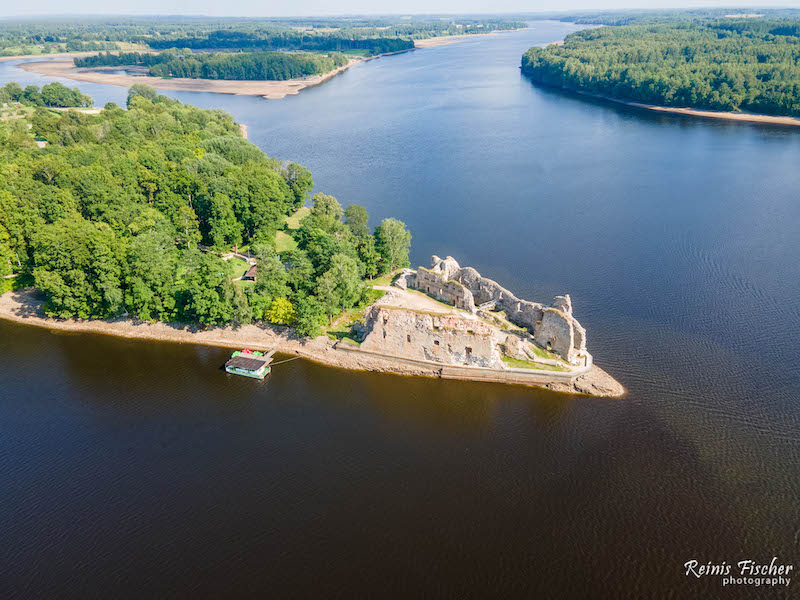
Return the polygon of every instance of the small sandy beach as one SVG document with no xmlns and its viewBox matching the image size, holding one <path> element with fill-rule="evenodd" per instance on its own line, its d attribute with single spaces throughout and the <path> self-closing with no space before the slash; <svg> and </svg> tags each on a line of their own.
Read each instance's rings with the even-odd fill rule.
<svg viewBox="0 0 800 600">
<path fill-rule="evenodd" d="M 689 108 L 660 106 L 625 100 L 578 90 L 556 87 L 564 91 L 595 99 L 650 111 L 706 118 L 745 122 L 794 126 L 800 126 L 800 118 L 784 116 L 774 116 L 740 112 L 724 112 Z"/>
<path fill-rule="evenodd" d="M 114 73 L 122 68 L 76 68 L 72 58 L 93 55 L 97 52 L 78 52 L 28 56 L 16 56 L 0 58 L 0 62 L 21 59 L 42 59 L 19 64 L 23 70 L 41 75 L 86 82 L 129 87 L 137 83 L 144 83 L 160 90 L 220 93 L 224 94 L 261 96 L 266 99 L 278 99 L 297 94 L 304 89 L 320 84 L 358 63 L 365 62 L 381 57 L 409 51 L 408 50 L 365 58 L 351 58 L 347 64 L 328 73 L 304 78 L 281 81 L 248 81 L 175 78 L 170 79 L 140 75 Z M 505 30 L 478 34 L 439 37 L 415 41 L 415 50 L 446 45 L 461 42 L 473 38 L 512 32 L 517 30 Z"/>
<path fill-rule="evenodd" d="M 764 115 L 742 112 L 724 112 L 689 108 L 669 107 L 648 104 L 614 98 L 575 90 L 578 94 L 602 100 L 656 112 L 661 112 L 707 118 L 746 122 L 795 126 L 800 126 L 800 118 L 784 116 L 776 116 Z"/>
<path fill-rule="evenodd" d="M 16 60 L 27 59 L 59 58 L 71 58 L 98 55 L 97 51 L 92 51 L 90 52 L 70 52 L 46 54 L 26 55 L 21 55 L 0 57 L 0 62 L 4 62 Z"/>
<path fill-rule="evenodd" d="M 348 64 L 322 75 L 282 81 L 244 81 L 177 78 L 169 79 L 154 77 L 116 74 L 98 69 L 76 68 L 71 58 L 29 62 L 18 65 L 24 70 L 46 76 L 65 78 L 73 80 L 127 87 L 137 83 L 145 83 L 159 90 L 221 93 L 225 94 L 262 96 L 267 99 L 279 99 L 289 95 L 294 95 L 306 88 L 317 85 L 344 71 L 363 60 L 359 58 L 349 60 Z"/>
<path fill-rule="evenodd" d="M 415 49 L 421 49 L 442 46 L 465 41 L 470 39 L 502 34 L 517 31 L 522 31 L 525 29 L 514 29 L 510 30 L 501 30 L 478 34 L 469 34 L 453 36 L 444 36 L 436 37 L 420 40 L 415 40 Z"/>
</svg>

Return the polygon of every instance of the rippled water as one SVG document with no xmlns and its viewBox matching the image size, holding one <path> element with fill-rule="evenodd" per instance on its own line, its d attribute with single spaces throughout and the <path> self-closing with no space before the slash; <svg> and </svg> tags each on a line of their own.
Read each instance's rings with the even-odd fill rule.
<svg viewBox="0 0 800 600">
<path fill-rule="evenodd" d="M 536 88 L 518 73 L 519 56 L 531 45 L 559 39 L 574 26 L 541 22 L 526 31 L 384 58 L 355 67 L 325 84 L 280 101 L 196 93 L 173 93 L 184 102 L 227 110 L 249 126 L 250 139 L 270 154 L 310 166 L 319 190 L 366 205 L 374 220 L 398 215 L 414 232 L 414 263 L 427 264 L 429 254 L 452 255 L 527 298 L 548 301 L 555 293 L 570 293 L 596 359 L 631 390 L 622 401 L 575 398 L 537 390 L 346 372 L 298 361 L 279 366 L 264 384 L 223 374 L 224 350 L 88 336 L 66 336 L 0 322 L 0 566 L 0 592 L 21 597 L 121 597 L 430 595 L 456 597 L 788 597 L 797 590 L 722 589 L 719 581 L 684 577 L 683 562 L 780 558 L 798 565 L 800 473 L 800 268 L 800 130 L 653 114 Z M 125 89 L 81 83 L 100 102 L 124 102 Z M 0 63 L 0 81 L 45 82 L 9 63 Z"/>
</svg>

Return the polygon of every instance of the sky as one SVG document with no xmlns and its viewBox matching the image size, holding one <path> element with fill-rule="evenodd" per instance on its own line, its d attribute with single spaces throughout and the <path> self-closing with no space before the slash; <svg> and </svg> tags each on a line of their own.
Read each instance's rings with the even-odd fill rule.
<svg viewBox="0 0 800 600">
<path fill-rule="evenodd" d="M 112 4 L 106 0 L 36 0 L 26 3 L 3 0 L 0 4 L 0 17 L 61 15 L 70 14 L 185 15 L 235 16 L 296 16 L 358 14 L 503 13 L 588 9 L 701 7 L 756 6 L 785 6 L 800 7 L 800 0 L 721 0 L 468 0 L 295 0 L 291 2 L 268 0 L 164 0 L 115 0 Z"/>
</svg>

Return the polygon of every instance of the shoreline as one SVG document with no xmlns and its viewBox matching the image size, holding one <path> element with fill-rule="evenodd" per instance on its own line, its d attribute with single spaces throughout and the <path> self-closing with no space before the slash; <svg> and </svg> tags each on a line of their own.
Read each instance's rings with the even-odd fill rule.
<svg viewBox="0 0 800 600">
<path fill-rule="evenodd" d="M 699 109 L 688 107 L 670 107 L 627 100 L 580 90 L 557 86 L 551 86 L 530 80 L 535 85 L 539 85 L 577 94 L 595 99 L 650 111 L 703 118 L 754 123 L 795 126 L 800 126 L 800 117 L 776 116 L 742 112 L 728 112 Z M 547 46 L 562 46 L 566 40 L 562 39 L 547 44 Z M 605 27 L 601 23 L 596 28 Z"/>
<path fill-rule="evenodd" d="M 715 111 L 685 107 L 669 107 L 626 100 L 579 90 L 573 90 L 566 88 L 556 88 L 592 98 L 631 107 L 650 111 L 705 118 L 753 123 L 772 124 L 794 126 L 800 126 L 800 118 L 796 117 L 764 115 L 755 113 Z"/>
<path fill-rule="evenodd" d="M 441 364 L 410 361 L 359 351 L 336 349 L 336 343 L 324 335 L 313 339 L 298 337 L 290 327 L 246 325 L 235 328 L 228 326 L 203 328 L 197 325 L 159 322 L 150 323 L 121 318 L 110 320 L 94 320 L 56 319 L 45 316 L 42 309 L 43 302 L 33 288 L 0 294 L 0 319 L 55 331 L 101 334 L 130 339 L 196 344 L 236 349 L 247 347 L 259 350 L 275 349 L 278 353 L 294 355 L 323 365 L 349 370 L 381 372 L 409 376 L 518 384 L 528 387 L 539 387 L 562 393 L 599 397 L 619 397 L 625 394 L 624 388 L 610 375 L 597 366 L 571 380 L 563 378 L 547 380 L 541 375 L 533 376 L 531 382 L 510 381 L 509 372 L 491 369 L 455 368 L 455 375 L 448 375 Z"/>
<path fill-rule="evenodd" d="M 365 62 L 360 58 L 351 58 L 347 64 L 324 74 L 304 78 L 279 81 L 255 80 L 219 80 L 176 78 L 169 79 L 157 77 L 113 74 L 96 69 L 79 68 L 74 66 L 72 59 L 64 59 L 31 61 L 17 66 L 23 70 L 45 76 L 65 78 L 75 81 L 129 87 L 137 83 L 144 83 L 159 90 L 218 93 L 236 95 L 248 95 L 261 96 L 266 99 L 280 99 L 290 95 L 295 95 L 305 88 L 316 86 L 341 73 L 358 63 Z"/>
<path fill-rule="evenodd" d="M 415 49 L 422 49 L 443 46 L 466 41 L 472 38 L 477 38 L 520 31 L 523 31 L 528 28 L 522 28 L 518 29 L 499 30 L 483 33 L 455 35 L 453 36 L 443 36 L 427 38 L 422 40 L 414 40 Z"/>
<path fill-rule="evenodd" d="M 43 76 L 64 78 L 74 81 L 120 86 L 128 88 L 137 83 L 144 83 L 158 90 L 259 96 L 269 100 L 281 99 L 290 95 L 296 95 L 304 89 L 318 85 L 345 71 L 355 65 L 379 58 L 426 48 L 437 47 L 465 41 L 471 38 L 482 37 L 520 31 L 524 29 L 494 31 L 485 33 L 435 37 L 424 40 L 414 40 L 414 48 L 380 54 L 375 56 L 350 58 L 347 64 L 324 74 L 280 81 L 258 80 L 219 80 L 184 78 L 163 78 L 146 75 L 123 75 L 110 73 L 109 70 L 124 70 L 109 67 L 89 68 L 76 68 L 72 58 L 97 55 L 97 52 L 74 52 L 5 57 L 0 57 L 0 62 L 5 61 L 39 59 L 17 65 L 20 69 Z"/>
<path fill-rule="evenodd" d="M 20 55 L 0 57 L 0 62 L 6 62 L 16 60 L 38 59 L 45 58 L 71 58 L 97 55 L 99 51 L 79 51 L 77 52 L 68 52 L 44 54 Z"/>
</svg>

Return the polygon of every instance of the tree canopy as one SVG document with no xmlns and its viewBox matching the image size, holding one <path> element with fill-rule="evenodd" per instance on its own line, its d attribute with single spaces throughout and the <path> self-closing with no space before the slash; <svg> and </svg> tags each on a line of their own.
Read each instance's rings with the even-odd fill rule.
<svg viewBox="0 0 800 600">
<path fill-rule="evenodd" d="M 545 48 L 532 48 L 522 57 L 522 71 L 535 82 L 557 87 L 657 105 L 687 107 L 726 111 L 746 111 L 771 115 L 800 115 L 800 20 L 715 19 L 704 21 L 683 20 L 585 30 L 568 35 L 563 46 L 552 45 Z"/>
<path fill-rule="evenodd" d="M 193 54 L 189 51 L 168 50 L 158 54 L 140 53 L 136 52 L 111 54 L 107 52 L 92 56 L 74 59 L 75 65 L 79 67 L 126 66 L 148 66 L 150 76 L 231 80 L 282 80 L 326 73 L 347 64 L 347 58 L 339 52 L 332 52 L 327 55 L 303 52 L 249 52 L 207 53 Z"/>
<path fill-rule="evenodd" d="M 0 88 L 0 105 L 16 102 L 25 106 L 39 106 L 59 108 L 78 107 L 89 107 L 93 106 L 92 98 L 81 93 L 78 88 L 71 89 L 58 82 L 54 82 L 44 85 L 41 89 L 37 86 L 31 85 L 23 89 L 17 82 L 10 82 Z"/>
<path fill-rule="evenodd" d="M 285 164 L 269 157 L 241 137 L 240 128 L 227 113 L 184 105 L 140 84 L 129 91 L 127 111 L 109 103 L 98 115 L 40 108 L 0 124 L 0 275 L 16 273 L 32 281 L 46 298 L 45 311 L 54 317 L 103 318 L 127 315 L 144 320 L 174 320 L 205 325 L 262 321 L 295 326 L 300 334 L 315 335 L 340 312 L 369 302 L 371 290 L 363 280 L 407 262 L 409 235 L 402 223 L 387 218 L 374 234 L 370 233 L 366 209 L 351 204 L 345 211 L 335 197 L 317 192 L 307 217 L 287 219 L 303 205 L 313 183 L 310 171 L 295 163 Z M 241 280 L 250 266 L 230 250 L 247 252 L 256 260 L 256 281 Z M 278 253 L 275 246 L 278 232 L 292 239 L 295 249 Z M 47 140 L 43 149 L 34 140 Z"/>
</svg>

